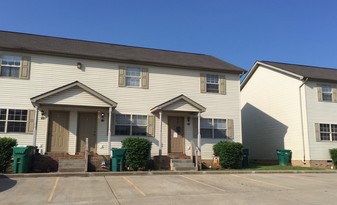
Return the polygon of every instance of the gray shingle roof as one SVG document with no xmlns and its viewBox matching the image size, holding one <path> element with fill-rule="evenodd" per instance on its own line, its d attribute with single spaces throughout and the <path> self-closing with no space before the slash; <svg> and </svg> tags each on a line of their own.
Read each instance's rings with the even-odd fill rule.
<svg viewBox="0 0 337 205">
<path fill-rule="evenodd" d="M 316 80 L 333 81 L 337 81 L 337 69 L 311 66 L 303 65 L 291 64 L 275 62 L 265 61 L 259 61 L 262 63 L 270 65 L 284 70 L 304 77 L 307 78 Z"/>
<path fill-rule="evenodd" d="M 180 52 L 164 50 L 145 48 L 120 45 L 71 39 L 45 36 L 20 33 L 4 31 L 0 31 L 0 49 L 5 50 L 10 50 L 55 55 L 93 59 L 119 62 L 124 63 L 135 63 L 149 65 L 157 65 L 171 67 L 177 67 L 193 69 L 206 69 L 239 73 L 246 72 L 241 68 L 209 55 Z"/>
</svg>

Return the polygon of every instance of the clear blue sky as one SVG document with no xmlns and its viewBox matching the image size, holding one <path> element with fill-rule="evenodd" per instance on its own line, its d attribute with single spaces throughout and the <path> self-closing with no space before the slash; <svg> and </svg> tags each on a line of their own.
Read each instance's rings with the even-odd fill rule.
<svg viewBox="0 0 337 205">
<path fill-rule="evenodd" d="M 252 67 L 256 60 L 265 60 L 337 68 L 337 0 L 165 0 L 52 0 L 1 0 L 0 29 L 4 30 L 103 42 L 144 47 L 209 54 L 248 70 Z"/>
</svg>

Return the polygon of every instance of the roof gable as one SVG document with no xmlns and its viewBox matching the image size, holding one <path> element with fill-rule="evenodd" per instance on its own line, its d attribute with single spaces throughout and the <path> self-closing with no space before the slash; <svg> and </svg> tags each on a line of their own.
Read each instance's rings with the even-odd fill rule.
<svg viewBox="0 0 337 205">
<path fill-rule="evenodd" d="M 283 63 L 267 61 L 257 61 L 247 75 L 241 84 L 241 90 L 242 90 L 256 70 L 259 66 L 263 66 L 269 69 L 275 70 L 280 72 L 286 74 L 293 76 L 301 80 L 305 78 L 307 78 L 314 81 L 327 81 L 336 82 L 337 80 L 337 69 L 319 67 L 302 65 L 292 64 Z"/>
<path fill-rule="evenodd" d="M 37 96 L 31 98 L 31 102 L 34 104 L 70 105 L 79 106 L 107 107 L 116 107 L 117 103 L 113 101 L 92 89 L 81 83 L 77 81 L 66 85 L 65 85 Z"/>
<path fill-rule="evenodd" d="M 151 109 L 151 112 L 162 111 L 160 110 L 167 111 L 175 111 L 194 112 L 203 112 L 207 109 L 206 108 L 194 101 L 184 95 L 180 95 L 159 105 Z"/>
</svg>

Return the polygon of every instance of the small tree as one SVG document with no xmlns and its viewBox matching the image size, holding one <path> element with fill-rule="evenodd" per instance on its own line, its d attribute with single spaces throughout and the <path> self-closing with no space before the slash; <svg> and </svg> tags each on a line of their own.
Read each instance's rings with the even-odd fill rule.
<svg viewBox="0 0 337 205">
<path fill-rule="evenodd" d="M 138 138 L 131 137 L 124 139 L 122 142 L 122 148 L 126 149 L 126 156 L 125 162 L 126 166 L 131 168 L 131 169 L 136 171 L 140 168 L 145 167 L 150 158 L 150 153 L 152 145 L 152 144 L 149 140 L 142 138 Z"/>
<path fill-rule="evenodd" d="M 335 149 L 331 149 L 329 150 L 331 159 L 332 159 L 334 166 L 337 167 L 337 148 L 333 148 Z"/>
<path fill-rule="evenodd" d="M 220 166 L 223 168 L 236 168 L 240 167 L 242 155 L 243 146 L 241 143 L 226 141 L 220 141 L 220 142 L 214 145 L 213 148 L 214 155 L 220 157 Z"/>
<path fill-rule="evenodd" d="M 5 173 L 11 162 L 11 158 L 13 153 L 13 147 L 17 145 L 17 140 L 12 138 L 4 137 L 0 137 L 0 172 Z"/>
</svg>

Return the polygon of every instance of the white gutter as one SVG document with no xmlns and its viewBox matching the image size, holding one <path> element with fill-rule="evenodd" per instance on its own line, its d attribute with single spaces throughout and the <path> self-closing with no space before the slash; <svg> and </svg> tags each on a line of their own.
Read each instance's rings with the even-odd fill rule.
<svg viewBox="0 0 337 205">
<path fill-rule="evenodd" d="M 306 153 L 305 146 L 304 129 L 303 120 L 303 109 L 302 102 L 301 89 L 304 84 L 308 81 L 308 78 L 306 78 L 299 87 L 299 93 L 300 103 L 300 107 L 301 123 L 301 131 L 302 137 L 303 159 L 302 161 L 305 163 L 306 162 L 306 158 L 305 151 Z"/>
</svg>

